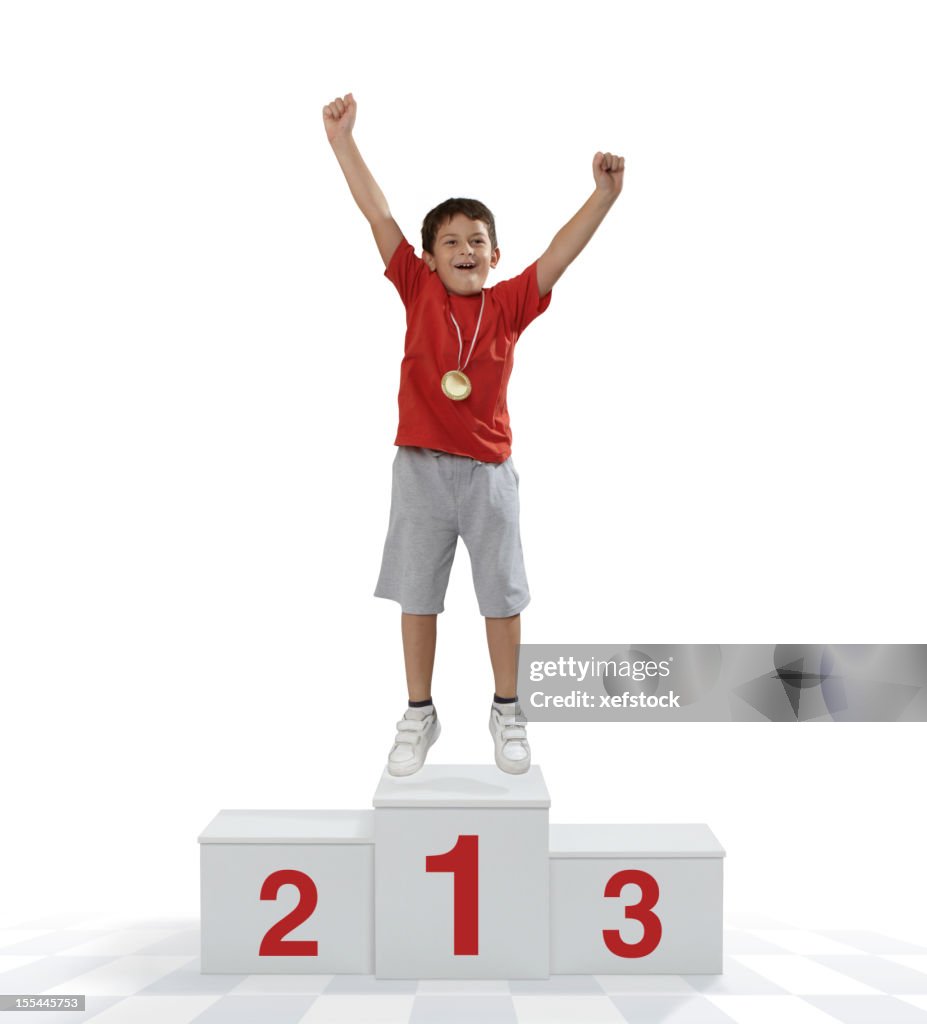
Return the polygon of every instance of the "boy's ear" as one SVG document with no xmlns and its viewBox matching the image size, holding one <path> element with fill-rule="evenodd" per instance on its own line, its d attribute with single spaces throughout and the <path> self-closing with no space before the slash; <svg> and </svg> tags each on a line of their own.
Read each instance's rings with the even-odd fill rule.
<svg viewBox="0 0 927 1024">
<path fill-rule="evenodd" d="M 493 270 L 497 265 L 501 258 L 501 251 L 497 246 L 493 251 L 490 262 L 490 266 Z"/>
<path fill-rule="evenodd" d="M 436 269 L 436 262 L 432 254 L 426 251 L 423 251 L 422 256 L 423 260 L 433 273 Z"/>
</svg>

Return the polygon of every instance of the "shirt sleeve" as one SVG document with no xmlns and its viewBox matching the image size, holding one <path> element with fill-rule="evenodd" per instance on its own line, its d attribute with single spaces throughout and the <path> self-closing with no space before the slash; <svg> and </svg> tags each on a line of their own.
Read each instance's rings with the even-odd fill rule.
<svg viewBox="0 0 927 1024">
<path fill-rule="evenodd" d="M 537 260 L 516 277 L 500 282 L 493 289 L 496 299 L 503 311 L 508 327 L 516 338 L 533 320 L 547 309 L 551 301 L 552 291 L 548 292 L 542 299 L 539 294 L 537 279 Z"/>
<path fill-rule="evenodd" d="M 409 306 L 422 287 L 427 269 L 422 259 L 416 256 L 413 247 L 404 237 L 397 247 L 384 271 L 384 276 L 394 284 L 405 306 Z"/>
</svg>

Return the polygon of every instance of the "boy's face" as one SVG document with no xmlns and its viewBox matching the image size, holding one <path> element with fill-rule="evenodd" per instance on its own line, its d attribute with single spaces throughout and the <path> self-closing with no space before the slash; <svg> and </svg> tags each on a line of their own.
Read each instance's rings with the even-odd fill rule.
<svg viewBox="0 0 927 1024">
<path fill-rule="evenodd" d="M 491 269 L 497 265 L 501 255 L 499 248 L 491 249 L 488 229 L 482 221 L 469 219 L 465 214 L 459 213 L 439 227 L 434 244 L 434 253 L 423 252 L 423 259 L 431 270 L 437 273 L 448 292 L 459 295 L 472 295 L 480 293 Z"/>
</svg>

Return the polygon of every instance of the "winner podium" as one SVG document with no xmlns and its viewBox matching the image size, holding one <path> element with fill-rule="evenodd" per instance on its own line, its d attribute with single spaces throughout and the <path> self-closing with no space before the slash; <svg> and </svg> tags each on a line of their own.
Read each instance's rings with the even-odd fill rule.
<svg viewBox="0 0 927 1024">
<path fill-rule="evenodd" d="M 199 837 L 201 856 L 202 973 L 376 974 L 378 978 L 466 978 L 497 979 L 546 978 L 551 974 L 712 974 L 722 972 L 722 849 L 706 824 L 549 825 L 550 798 L 539 766 L 522 775 L 509 775 L 492 766 L 426 765 L 412 777 L 396 779 L 384 772 L 374 795 L 372 811 L 221 811 Z"/>
<path fill-rule="evenodd" d="M 383 978 L 546 978 L 549 973 L 549 920 L 548 821 L 550 798 L 538 766 L 521 775 L 507 775 L 494 766 L 439 766 L 426 767 L 409 779 L 396 779 L 384 772 L 374 797 L 376 848 L 375 887 L 376 975 Z"/>
</svg>

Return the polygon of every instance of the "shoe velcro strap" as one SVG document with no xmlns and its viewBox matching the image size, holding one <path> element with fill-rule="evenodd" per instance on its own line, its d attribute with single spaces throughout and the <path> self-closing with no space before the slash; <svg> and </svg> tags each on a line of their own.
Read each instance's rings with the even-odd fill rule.
<svg viewBox="0 0 927 1024">
<path fill-rule="evenodd" d="M 511 740 L 522 740 L 527 738 L 526 729 L 516 726 L 507 726 L 502 728 L 502 737 L 504 742 L 507 742 Z"/>
<path fill-rule="evenodd" d="M 413 734 L 405 733 L 398 733 L 394 741 L 395 745 L 404 745 L 414 749 L 424 738 L 422 733 Z"/>
<path fill-rule="evenodd" d="M 420 734 L 422 733 L 425 727 L 425 721 L 406 720 L 404 719 L 397 722 L 397 729 L 401 732 L 412 732 Z"/>
<path fill-rule="evenodd" d="M 408 747 L 413 750 L 418 746 L 422 737 L 418 736 L 413 738 L 406 738 L 397 736 L 394 744 L 394 748 L 401 747 Z"/>
</svg>

